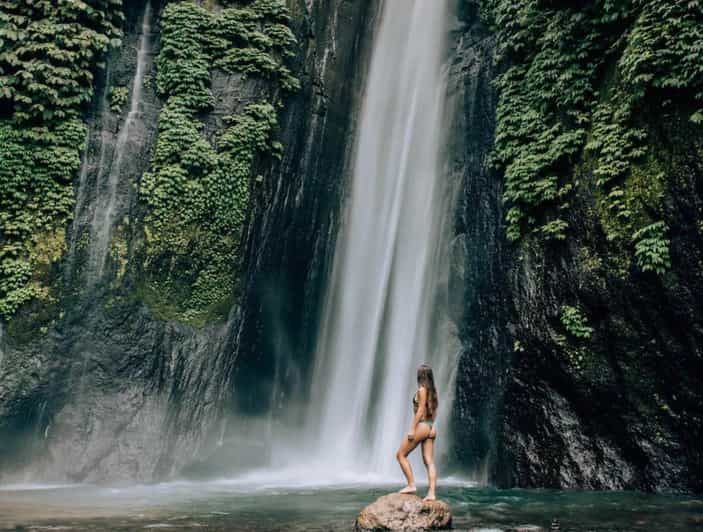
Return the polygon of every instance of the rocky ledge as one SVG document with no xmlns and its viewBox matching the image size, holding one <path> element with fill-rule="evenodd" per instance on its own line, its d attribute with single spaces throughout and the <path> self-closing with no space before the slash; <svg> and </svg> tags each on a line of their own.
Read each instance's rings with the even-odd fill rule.
<svg viewBox="0 0 703 532">
<path fill-rule="evenodd" d="M 393 493 L 379 498 L 360 512 L 355 523 L 355 530 L 358 532 L 396 530 L 438 530 L 451 528 L 452 517 L 448 504 L 442 501 L 424 501 L 417 495 Z"/>
</svg>

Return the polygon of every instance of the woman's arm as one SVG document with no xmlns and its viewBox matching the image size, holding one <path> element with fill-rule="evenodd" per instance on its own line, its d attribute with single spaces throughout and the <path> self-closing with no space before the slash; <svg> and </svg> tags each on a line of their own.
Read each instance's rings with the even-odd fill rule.
<svg viewBox="0 0 703 532">
<path fill-rule="evenodd" d="M 408 434 L 408 439 L 413 441 L 416 427 L 418 423 L 425 418 L 426 403 L 427 397 L 427 392 L 424 386 L 421 386 L 418 390 L 417 394 L 418 396 L 418 407 L 413 418 L 411 428 Z"/>
</svg>

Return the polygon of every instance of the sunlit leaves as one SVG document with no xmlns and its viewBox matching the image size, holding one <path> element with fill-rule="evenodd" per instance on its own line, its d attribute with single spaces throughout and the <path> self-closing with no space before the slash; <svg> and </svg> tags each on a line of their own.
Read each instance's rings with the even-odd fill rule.
<svg viewBox="0 0 703 532">
<path fill-rule="evenodd" d="M 560 319 L 561 323 L 569 334 L 576 338 L 585 339 L 589 339 L 593 333 L 593 328 L 588 324 L 588 320 L 579 308 L 567 305 L 561 307 Z"/>
</svg>

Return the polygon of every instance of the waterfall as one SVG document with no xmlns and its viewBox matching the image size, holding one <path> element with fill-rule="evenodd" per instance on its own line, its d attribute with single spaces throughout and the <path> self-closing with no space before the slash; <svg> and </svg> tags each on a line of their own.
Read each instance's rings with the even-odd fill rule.
<svg viewBox="0 0 703 532">
<path fill-rule="evenodd" d="M 108 143 L 103 137 L 97 171 L 98 175 L 96 184 L 97 198 L 91 222 L 88 270 L 89 280 L 96 281 L 102 277 L 115 218 L 119 205 L 120 194 L 118 188 L 125 164 L 132 153 L 139 153 L 129 149 L 132 145 L 136 148 L 143 144 L 145 126 L 142 119 L 140 104 L 145 74 L 148 70 L 151 59 L 151 31 L 152 9 L 149 1 L 145 6 L 137 48 L 136 69 L 131 88 L 129 110 L 117 137 L 110 166 L 106 169 L 106 147 Z"/>
<path fill-rule="evenodd" d="M 2 321 L 0 321 L 0 374 L 1 376 L 2 365 L 3 367 L 4 355 L 4 325 Z"/>
<path fill-rule="evenodd" d="M 434 366 L 440 400 L 439 433 L 449 434 L 446 426 L 452 377 L 451 355 L 438 344 L 434 309 L 440 270 L 444 222 L 449 208 L 440 157 L 445 79 L 442 69 L 447 21 L 447 0 L 386 0 L 374 46 L 357 139 L 351 188 L 337 245 L 317 349 L 308 432 L 317 435 L 319 450 L 311 453 L 339 469 L 387 473 L 398 470 L 393 456 L 412 419 L 411 399 L 416 388 L 416 367 L 424 361 Z"/>
<path fill-rule="evenodd" d="M 74 206 L 74 210 L 71 229 L 69 232 L 69 238 L 66 269 L 65 267 L 66 280 L 70 280 L 73 273 L 76 250 L 79 235 L 81 231 L 81 225 L 84 223 L 83 216 L 87 204 L 88 178 L 90 167 L 89 161 L 91 137 L 91 128 L 89 127 L 86 134 L 85 144 L 81 158 L 81 165 L 76 193 L 76 201 Z M 108 63 L 105 74 L 105 82 L 100 101 L 103 103 L 100 111 L 100 117 L 104 121 L 109 112 L 109 98 L 108 100 L 110 85 L 110 64 Z M 104 162 L 105 143 L 101 142 L 101 162 Z"/>
</svg>

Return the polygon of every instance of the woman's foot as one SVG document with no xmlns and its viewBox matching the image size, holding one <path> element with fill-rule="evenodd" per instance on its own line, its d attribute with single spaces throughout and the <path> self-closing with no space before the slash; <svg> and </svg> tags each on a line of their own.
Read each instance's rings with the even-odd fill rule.
<svg viewBox="0 0 703 532">
<path fill-rule="evenodd" d="M 433 493 L 428 493 L 423 499 L 423 501 L 435 501 L 436 499 L 436 495 Z"/>
<path fill-rule="evenodd" d="M 417 489 L 415 485 L 409 485 L 399 491 L 398 493 L 403 494 L 412 494 L 416 493 Z"/>
</svg>

